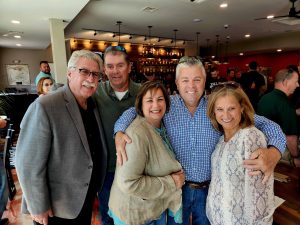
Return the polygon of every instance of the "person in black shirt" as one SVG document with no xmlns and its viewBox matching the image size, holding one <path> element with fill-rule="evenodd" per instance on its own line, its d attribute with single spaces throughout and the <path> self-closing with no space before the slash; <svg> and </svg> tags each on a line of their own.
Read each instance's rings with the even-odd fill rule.
<svg viewBox="0 0 300 225">
<path fill-rule="evenodd" d="M 261 74 L 257 71 L 258 63 L 255 61 L 253 61 L 249 63 L 249 71 L 245 73 L 242 74 L 241 78 L 240 83 L 245 92 L 248 96 L 254 109 L 256 110 L 257 108 L 257 104 L 262 94 L 264 93 L 266 85 L 265 80 L 262 74 Z"/>
</svg>

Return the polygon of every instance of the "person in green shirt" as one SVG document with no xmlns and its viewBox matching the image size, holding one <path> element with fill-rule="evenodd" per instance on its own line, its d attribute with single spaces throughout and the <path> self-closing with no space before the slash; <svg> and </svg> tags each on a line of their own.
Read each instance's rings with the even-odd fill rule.
<svg viewBox="0 0 300 225">
<path fill-rule="evenodd" d="M 288 97 L 289 96 L 294 93 L 295 90 L 299 85 L 298 81 L 299 77 L 298 73 L 296 71 L 289 69 L 283 69 L 278 72 L 275 76 L 275 83 L 274 90 L 267 94 L 262 97 L 258 104 L 257 113 L 270 119 L 279 124 L 286 136 L 287 142 L 287 149 L 283 155 L 283 160 L 289 160 L 291 164 L 300 167 L 300 157 L 298 146 L 298 131 L 296 110 L 292 105 Z"/>
<path fill-rule="evenodd" d="M 131 71 L 131 66 L 128 55 L 124 47 L 120 46 L 110 46 L 105 50 L 104 57 L 104 74 L 108 77 L 108 81 L 100 82 L 97 91 L 94 96 L 95 101 L 98 106 L 105 133 L 105 137 L 108 148 L 108 165 L 107 172 L 104 184 L 98 195 L 100 203 L 100 210 L 102 225 L 114 224 L 113 219 L 107 214 L 108 210 L 108 204 L 110 192 L 114 177 L 116 166 L 116 149 L 113 137 L 113 130 L 115 122 L 124 111 L 133 106 L 140 86 L 139 84 L 135 83 L 128 78 Z"/>
</svg>

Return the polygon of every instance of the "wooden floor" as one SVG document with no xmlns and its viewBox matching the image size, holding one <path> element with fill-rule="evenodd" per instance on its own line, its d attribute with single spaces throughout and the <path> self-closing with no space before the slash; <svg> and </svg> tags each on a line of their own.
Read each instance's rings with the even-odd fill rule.
<svg viewBox="0 0 300 225">
<path fill-rule="evenodd" d="M 4 211 L 3 218 L 8 218 L 10 222 L 9 224 L 12 225 L 33 225 L 33 223 L 30 216 L 29 215 L 25 215 L 20 213 L 21 200 L 22 196 L 22 192 L 20 188 L 19 182 L 18 182 L 15 170 L 12 170 L 14 181 L 17 191 L 17 193 L 13 201 L 8 203 L 8 207 L 7 205 L 8 210 Z M 94 208 L 94 209 L 92 221 L 92 225 L 100 225 L 97 207 Z"/>
</svg>

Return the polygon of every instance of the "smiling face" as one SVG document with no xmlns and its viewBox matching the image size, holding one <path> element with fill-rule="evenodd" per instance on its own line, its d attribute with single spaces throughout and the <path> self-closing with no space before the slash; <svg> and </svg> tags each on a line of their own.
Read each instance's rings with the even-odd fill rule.
<svg viewBox="0 0 300 225">
<path fill-rule="evenodd" d="M 98 78 L 95 77 L 90 74 L 86 77 L 79 73 L 80 69 L 85 69 L 90 71 L 93 72 L 100 72 L 99 64 L 95 61 L 87 58 L 82 57 L 77 61 L 76 66 L 76 68 L 72 68 L 68 70 L 68 76 L 69 86 L 76 99 L 79 103 L 79 104 L 86 101 L 92 94 L 94 94 L 98 86 Z"/>
<path fill-rule="evenodd" d="M 149 123 L 158 128 L 160 128 L 161 122 L 162 119 L 166 111 L 166 103 L 163 92 L 160 88 L 151 89 L 147 91 L 142 100 L 142 111 L 145 118 Z"/>
<path fill-rule="evenodd" d="M 178 78 L 176 79 L 176 83 L 179 93 L 183 100 L 184 100 L 185 104 L 191 113 L 194 113 L 199 103 L 200 99 L 204 92 L 205 86 L 205 73 L 204 75 L 201 69 L 198 65 L 192 65 L 194 66 L 190 66 L 182 67 L 180 68 Z"/>
<path fill-rule="evenodd" d="M 127 62 L 124 55 L 120 53 L 116 54 L 109 53 L 105 55 L 105 60 L 104 71 L 108 78 L 112 87 L 115 91 L 125 91 L 128 89 L 129 83 L 129 74 L 131 70 L 131 68 L 130 63 Z"/>
<path fill-rule="evenodd" d="M 223 127 L 224 133 L 226 139 L 230 139 L 240 128 L 241 117 L 243 110 L 243 109 L 237 99 L 232 95 L 227 95 L 223 96 L 220 96 L 215 102 L 214 111 L 215 117 L 218 123 Z"/>
</svg>

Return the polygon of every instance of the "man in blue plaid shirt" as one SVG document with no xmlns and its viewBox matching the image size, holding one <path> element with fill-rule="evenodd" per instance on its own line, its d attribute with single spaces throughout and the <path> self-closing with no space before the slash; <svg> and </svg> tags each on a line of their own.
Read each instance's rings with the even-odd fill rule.
<svg viewBox="0 0 300 225">
<path fill-rule="evenodd" d="M 206 201 L 211 174 L 211 155 L 221 135 L 221 134 L 214 129 L 206 113 L 207 107 L 207 99 L 204 95 L 206 76 L 204 68 L 200 60 L 196 57 L 182 57 L 179 62 L 176 69 L 176 83 L 180 95 L 171 96 L 171 106 L 169 111 L 164 118 L 164 122 L 172 145 L 177 158 L 184 170 L 186 177 L 186 181 L 183 187 L 183 224 L 188 225 L 191 214 L 193 225 L 209 224 L 205 211 Z M 267 137 L 269 149 L 258 149 L 252 154 L 250 159 L 244 160 L 244 166 L 252 171 L 248 174 L 253 175 L 265 174 L 263 182 L 268 180 L 281 156 L 281 152 L 284 151 L 286 142 L 285 137 L 280 128 L 277 124 L 261 116 L 255 115 L 255 121 L 256 125 Z M 127 127 L 136 115 L 134 108 L 131 108 L 122 115 L 115 125 L 117 157 L 118 164 L 122 165 L 123 161 L 127 160 L 125 148 L 125 143 L 131 143 L 130 137 L 123 133 Z M 174 220 L 170 219 L 167 224 L 174 224 Z"/>
</svg>

